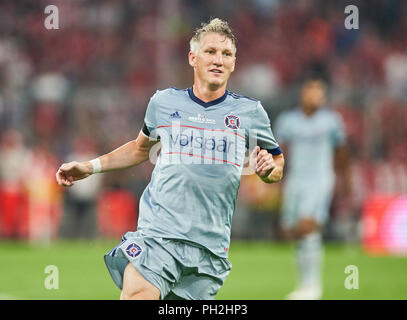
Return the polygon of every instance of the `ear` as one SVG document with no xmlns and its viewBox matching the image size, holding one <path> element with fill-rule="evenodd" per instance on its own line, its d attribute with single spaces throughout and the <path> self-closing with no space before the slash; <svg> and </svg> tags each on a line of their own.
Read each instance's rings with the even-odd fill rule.
<svg viewBox="0 0 407 320">
<path fill-rule="evenodd" d="M 236 57 L 234 57 L 233 65 L 232 66 L 231 71 L 232 73 L 235 69 Z"/>
<path fill-rule="evenodd" d="M 194 52 L 190 51 L 188 55 L 188 59 L 190 66 L 195 67 L 196 63 L 196 54 Z"/>
</svg>

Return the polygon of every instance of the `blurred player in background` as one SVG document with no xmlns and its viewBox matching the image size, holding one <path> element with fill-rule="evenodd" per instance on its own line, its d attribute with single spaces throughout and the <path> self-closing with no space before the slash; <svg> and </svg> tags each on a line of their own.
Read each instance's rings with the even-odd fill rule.
<svg viewBox="0 0 407 320">
<path fill-rule="evenodd" d="M 299 270 L 300 282 L 298 288 L 288 295 L 287 299 L 320 299 L 322 295 L 321 273 L 322 257 L 322 229 L 329 216 L 329 211 L 335 183 L 335 166 L 339 169 L 344 176 L 348 176 L 348 166 L 347 153 L 345 147 L 345 135 L 344 126 L 340 115 L 333 111 L 324 108 L 326 97 L 326 91 L 324 82 L 316 77 L 308 80 L 303 84 L 301 92 L 301 107 L 282 114 L 278 117 L 276 124 L 276 136 L 287 151 L 289 158 L 287 176 L 284 186 L 284 196 L 281 225 L 285 238 L 297 241 L 297 253 L 296 257 Z"/>
<path fill-rule="evenodd" d="M 194 69 L 194 83 L 192 87 L 182 90 L 173 88 L 157 91 L 151 99 L 146 111 L 145 124 L 137 139 L 130 142 L 107 154 L 90 161 L 65 163 L 61 166 L 56 175 L 58 183 L 65 186 L 72 186 L 74 181 L 85 178 L 96 172 L 103 172 L 132 167 L 149 159 L 150 150 L 160 139 L 161 151 L 150 182 L 140 200 L 140 213 L 137 231 L 125 233 L 122 242 L 105 256 L 105 261 L 115 283 L 122 290 L 121 299 L 213 299 L 222 285 L 231 268 L 227 259 L 230 242 L 231 223 L 242 172 L 252 135 L 257 138 L 257 144 L 250 152 L 249 162 L 261 179 L 267 183 L 277 182 L 282 178 L 284 158 L 271 130 L 270 121 L 260 101 L 230 92 L 226 88 L 227 82 L 235 67 L 236 53 L 235 38 L 226 22 L 219 19 L 213 19 L 196 31 L 190 42 L 189 63 Z"/>
</svg>

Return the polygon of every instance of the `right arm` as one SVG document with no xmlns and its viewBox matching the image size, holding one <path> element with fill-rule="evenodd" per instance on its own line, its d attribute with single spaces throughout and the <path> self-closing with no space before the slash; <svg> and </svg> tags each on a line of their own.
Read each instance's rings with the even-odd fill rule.
<svg viewBox="0 0 407 320">
<path fill-rule="evenodd" d="M 101 172 L 106 172 L 128 168 L 139 164 L 149 159 L 149 153 L 152 146 L 158 142 L 156 141 L 152 141 L 141 132 L 140 132 L 136 140 L 133 140 L 123 145 L 109 153 L 98 157 L 101 164 Z M 93 174 L 93 167 L 90 161 L 81 162 L 73 161 L 71 162 L 62 164 L 56 174 L 56 179 L 59 185 L 66 186 L 72 186 L 76 180 L 83 179 Z"/>
</svg>

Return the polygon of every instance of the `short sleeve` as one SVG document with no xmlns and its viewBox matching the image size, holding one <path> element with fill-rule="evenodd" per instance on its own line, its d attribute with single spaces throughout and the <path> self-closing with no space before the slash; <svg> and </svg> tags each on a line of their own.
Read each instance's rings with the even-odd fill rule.
<svg viewBox="0 0 407 320">
<path fill-rule="evenodd" d="M 148 132 L 153 132 L 157 127 L 157 112 L 158 114 L 157 105 L 157 101 L 158 89 L 157 92 L 151 97 L 147 107 L 146 113 L 145 117 L 144 122 L 147 128 Z"/>
<path fill-rule="evenodd" d="M 254 139 L 256 143 L 261 149 L 266 149 L 270 153 L 274 155 L 278 155 L 282 153 L 282 152 L 272 132 L 270 120 L 266 112 L 260 102 L 258 102 L 255 111 L 251 120 L 252 124 L 249 133 L 249 147 L 251 144 Z"/>
<path fill-rule="evenodd" d="M 282 113 L 277 117 L 276 122 L 275 129 L 275 133 L 276 137 L 281 144 L 284 144 L 289 142 L 290 136 L 290 131 L 288 118 L 286 113 Z"/>
</svg>

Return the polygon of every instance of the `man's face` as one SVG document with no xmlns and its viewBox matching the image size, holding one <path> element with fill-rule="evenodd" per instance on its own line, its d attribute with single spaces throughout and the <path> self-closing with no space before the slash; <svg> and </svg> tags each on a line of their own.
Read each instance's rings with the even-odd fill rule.
<svg viewBox="0 0 407 320">
<path fill-rule="evenodd" d="M 325 102 L 325 91 L 322 83 L 318 81 L 313 81 L 308 83 L 302 88 L 301 97 L 303 107 L 312 110 L 314 110 L 322 106 Z"/>
<path fill-rule="evenodd" d="M 235 67 L 235 62 L 236 58 L 234 54 L 234 47 L 231 40 L 223 35 L 216 33 L 207 33 L 201 40 L 201 45 L 198 54 L 191 52 L 189 54 L 189 63 L 194 69 L 194 76 L 202 83 L 215 89 L 226 84 Z"/>
</svg>

